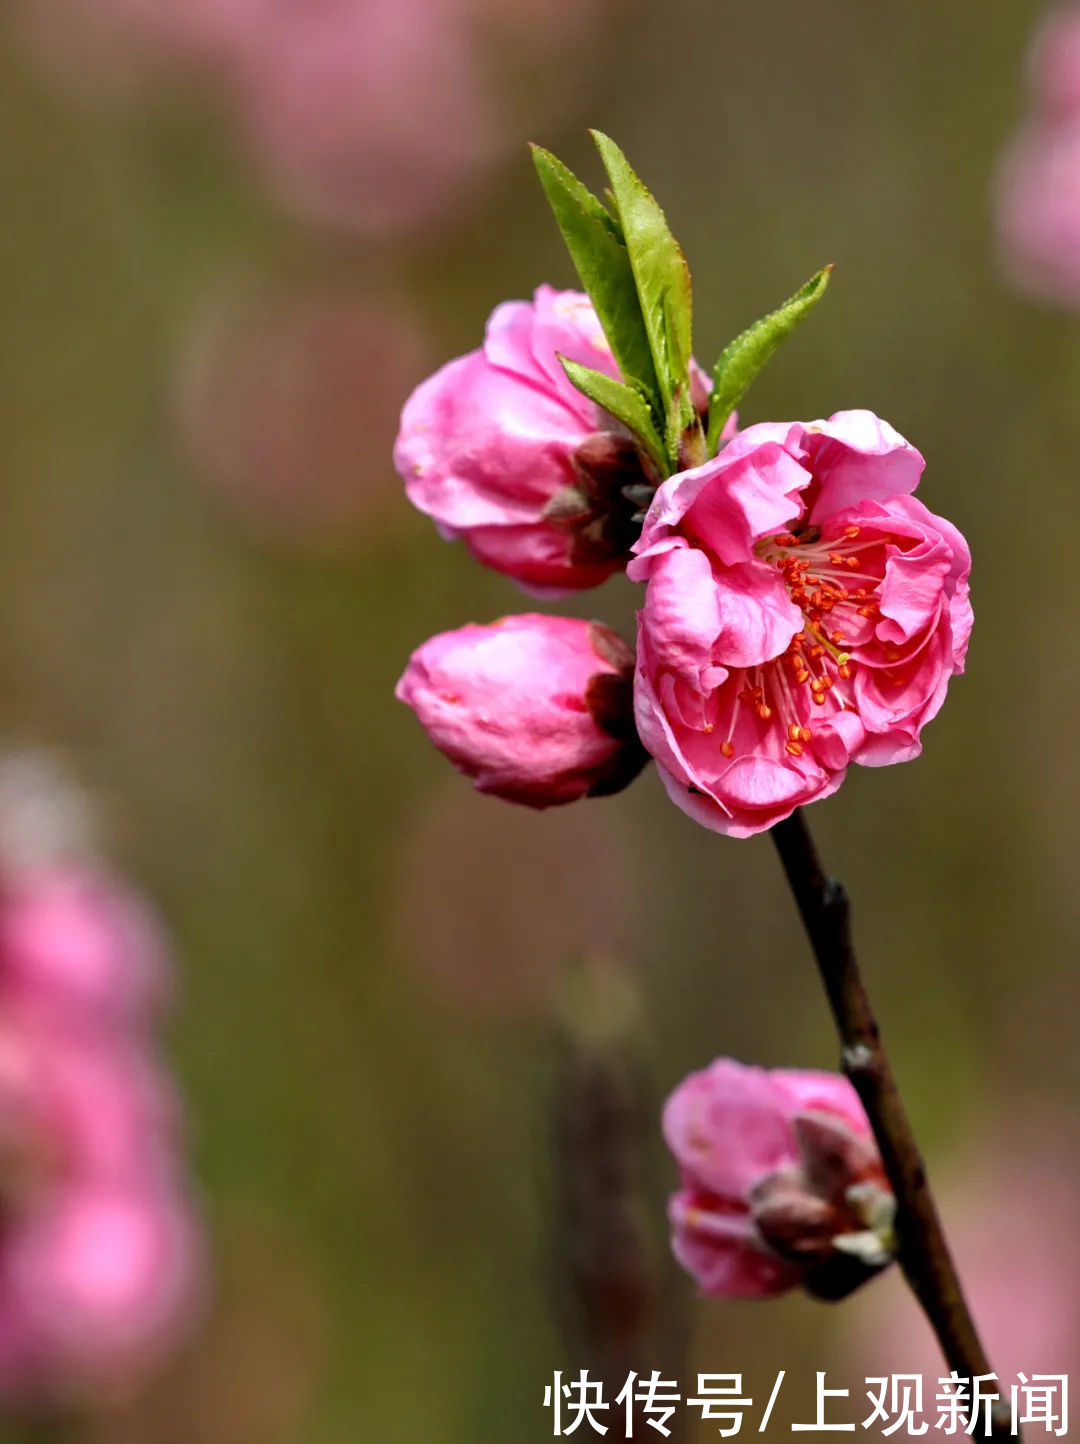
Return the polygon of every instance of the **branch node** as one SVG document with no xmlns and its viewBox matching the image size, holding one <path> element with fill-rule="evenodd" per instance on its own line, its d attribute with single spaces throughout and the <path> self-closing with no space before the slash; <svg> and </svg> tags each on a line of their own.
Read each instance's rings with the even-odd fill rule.
<svg viewBox="0 0 1080 1444">
<path fill-rule="evenodd" d="M 833 877 L 827 877 L 824 882 L 822 897 L 823 907 L 830 912 L 847 912 L 849 905 L 849 899 L 843 883 Z"/>
<path fill-rule="evenodd" d="M 873 1050 L 864 1043 L 859 1042 L 845 1046 L 842 1051 L 842 1059 L 844 1071 L 848 1074 L 872 1074 L 877 1072 L 877 1061 Z"/>
</svg>

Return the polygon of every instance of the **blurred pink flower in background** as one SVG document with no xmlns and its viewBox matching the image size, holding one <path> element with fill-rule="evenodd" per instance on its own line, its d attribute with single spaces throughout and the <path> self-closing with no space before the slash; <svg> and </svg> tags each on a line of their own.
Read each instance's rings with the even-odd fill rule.
<svg viewBox="0 0 1080 1444">
<path fill-rule="evenodd" d="M 178 1105 L 156 1056 L 150 1031 L 165 992 L 166 968 L 159 930 L 143 903 L 96 864 L 76 863 L 65 846 L 47 857 L 48 816 L 65 816 L 64 786 L 34 759 L 12 757 L 0 766 L 0 864 L 0 1394 L 13 1404 L 42 1404 L 95 1396 L 132 1383 L 189 1320 L 200 1291 L 202 1240 L 183 1176 Z M 19 845 L 18 819 L 39 825 L 28 846 Z"/>
<path fill-rule="evenodd" d="M 101 869 L 87 864 L 50 867 L 31 874 L 15 874 L 8 882 L 0 912 L 0 950 L 3 984 L 10 991 L 33 999 L 38 1007 L 68 1012 L 73 1004 L 91 1014 L 132 1018 L 157 1010 L 167 996 L 170 982 L 163 940 L 156 920 L 145 904 L 118 879 Z"/>
<path fill-rule="evenodd" d="M 559 808 L 540 813 L 494 805 L 454 780 L 426 800 L 399 859 L 395 912 L 400 943 L 420 974 L 456 1003 L 486 1013 L 542 1011 L 553 1004 L 568 966 L 590 956 L 621 956 L 639 946 L 647 891 L 643 860 L 626 817 L 602 808 Z M 484 916 L 484 928 L 476 929 L 476 917 Z"/>
<path fill-rule="evenodd" d="M 276 291 L 234 286 L 206 304 L 187 341 L 176 378 L 174 412 L 179 439 L 195 470 L 252 521 L 285 534 L 318 539 L 369 535 L 398 502 L 400 493 L 389 460 L 401 397 L 425 370 L 427 346 L 420 328 L 390 295 L 373 296 L 325 286 Z"/>
<path fill-rule="evenodd" d="M 995 198 L 999 256 L 1004 273 L 1023 291 L 1058 304 L 1080 308 L 1080 5 L 1071 2 L 1051 13 L 1033 44 L 1029 67 L 1031 112 L 1003 154 L 996 181 Z"/>
<path fill-rule="evenodd" d="M 226 111 L 244 149 L 267 185 L 303 220 L 376 237 L 412 232 L 469 204 L 495 164 L 519 141 L 526 115 L 517 116 L 513 76 L 539 56 L 547 60 L 582 45 L 601 0 L 540 6 L 531 0 L 207 0 L 14 0 L 13 17 L 32 54 L 49 70 L 93 94 L 153 94 L 163 82 L 200 84 Z"/>
<path fill-rule="evenodd" d="M 302 4 L 270 4 L 235 47 L 233 83 L 238 120 L 271 187 L 302 217 L 377 234 L 415 228 L 463 199 L 503 151 L 505 125 L 467 0 L 309 0 Z"/>
<path fill-rule="evenodd" d="M 892 1260 L 894 1204 L 865 1112 L 850 1082 L 841 1075 L 800 1070 L 767 1070 L 722 1058 L 684 1080 L 668 1098 L 663 1115 L 663 1133 L 679 1167 L 681 1186 L 669 1202 L 675 1256 L 709 1295 L 732 1298 L 765 1298 L 803 1284 L 825 1297 L 841 1298 Z"/>
<path fill-rule="evenodd" d="M 1073 1373 L 1080 1367 L 1080 1260 L 1074 1244 L 1080 1189 L 1073 1124 L 1057 1127 L 1041 1103 L 1022 1121 L 1013 1118 L 943 1170 L 936 1191 L 964 1288 L 1006 1400 L 1018 1373 Z M 871 1376 L 903 1371 L 922 1374 L 930 1381 L 949 1374 L 927 1322 L 899 1279 L 892 1279 L 871 1302 L 862 1302 L 846 1316 L 846 1347 L 860 1370 Z"/>
<path fill-rule="evenodd" d="M 506 617 L 488 626 L 471 625 L 429 639 L 413 653 L 395 694 L 414 710 L 434 745 L 483 792 L 537 809 L 617 792 L 636 776 L 646 760 L 634 730 L 632 694 L 633 652 L 617 635 L 601 625 L 572 618 L 532 614 Z"/>
</svg>

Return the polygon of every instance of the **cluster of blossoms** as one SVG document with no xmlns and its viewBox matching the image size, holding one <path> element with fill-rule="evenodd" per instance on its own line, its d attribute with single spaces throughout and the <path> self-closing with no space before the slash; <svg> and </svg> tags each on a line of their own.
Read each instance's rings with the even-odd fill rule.
<svg viewBox="0 0 1080 1444">
<path fill-rule="evenodd" d="M 156 1058 L 151 1032 L 168 993 L 168 967 L 158 926 L 143 902 L 77 843 L 78 824 L 70 793 L 34 758 L 12 757 L 0 765 L 0 1395 L 12 1406 L 65 1402 L 128 1383 L 173 1341 L 190 1316 L 200 1289 L 201 1236 L 183 1176 L 177 1102 Z"/>
<path fill-rule="evenodd" d="M 869 411 L 844 411 L 825 421 L 730 427 L 715 458 L 661 480 L 628 433 L 570 383 L 559 356 L 617 377 L 614 359 L 587 296 L 540 287 L 533 302 L 504 303 L 492 315 L 482 349 L 449 363 L 417 389 L 405 406 L 395 456 L 410 499 L 482 561 L 543 596 L 591 588 L 618 570 L 647 585 L 638 623 L 632 704 L 637 736 L 629 722 L 630 690 L 604 686 L 602 715 L 595 708 L 596 678 L 613 670 L 610 636 L 599 653 L 589 625 L 535 614 L 441 635 L 417 650 L 398 688 L 437 744 L 483 790 L 540 808 L 609 789 L 615 749 L 625 749 L 627 781 L 644 745 L 675 803 L 709 828 L 737 837 L 754 834 L 840 787 L 850 761 L 875 766 L 918 756 L 921 730 L 941 707 L 950 678 L 962 669 L 972 618 L 968 595 L 969 551 L 958 530 L 912 496 L 925 465 L 918 451 Z"/>
<path fill-rule="evenodd" d="M 968 547 L 957 529 L 913 497 L 925 465 L 919 452 L 870 411 L 842 411 L 825 420 L 737 426 L 735 407 L 755 374 L 826 286 L 828 270 L 726 348 L 709 382 L 691 355 L 689 272 L 659 208 L 612 141 L 594 134 L 612 186 L 606 206 L 548 152 L 536 151 L 537 170 L 588 295 L 539 287 L 532 301 L 498 306 L 480 349 L 451 362 L 419 386 L 405 405 L 394 458 L 411 501 L 477 558 L 540 597 L 581 592 L 622 571 L 645 587 L 633 649 L 597 623 L 533 613 L 434 636 L 414 653 L 397 688 L 439 749 L 484 792 L 539 808 L 618 790 L 652 757 L 673 802 L 709 829 L 740 838 L 763 832 L 840 787 L 851 761 L 873 766 L 912 759 L 964 660 L 972 624 Z M 663 1123 L 683 1181 L 670 1206 L 676 1255 L 709 1294 L 765 1297 L 801 1284 L 821 1298 L 841 1298 L 893 1260 L 895 1203 L 866 1115 L 851 1084 L 838 1076 L 747 1068 L 724 1059 L 684 1082 L 670 1098 Z"/>
<path fill-rule="evenodd" d="M 999 172 L 997 188 L 997 224 L 1001 261 L 1010 278 L 1021 288 L 1037 297 L 1075 308 L 1080 305 L 1080 4 L 1068 3 L 1053 12 L 1044 23 L 1032 48 L 1029 66 L 1031 112 L 1007 150 Z"/>
</svg>

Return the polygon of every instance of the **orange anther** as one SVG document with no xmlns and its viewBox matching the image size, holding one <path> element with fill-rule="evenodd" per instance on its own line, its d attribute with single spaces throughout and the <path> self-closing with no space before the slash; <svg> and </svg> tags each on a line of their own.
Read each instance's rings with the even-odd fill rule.
<svg viewBox="0 0 1080 1444">
<path fill-rule="evenodd" d="M 852 667 L 846 663 L 838 667 L 838 674 L 841 679 L 846 680 L 850 680 L 852 673 Z"/>
<path fill-rule="evenodd" d="M 846 564 L 848 568 L 853 570 L 858 568 L 860 565 L 860 559 L 856 556 L 852 556 L 846 559 Z"/>
<path fill-rule="evenodd" d="M 834 566 L 844 565 L 844 558 L 840 553 L 834 552 L 829 552 L 829 561 Z"/>
<path fill-rule="evenodd" d="M 816 644 L 810 648 L 810 656 L 815 659 L 821 658 L 826 652 L 826 648 L 820 644 Z"/>
<path fill-rule="evenodd" d="M 860 529 L 858 525 L 851 524 L 844 528 L 844 536 L 850 539 L 856 538 L 860 533 Z"/>
<path fill-rule="evenodd" d="M 791 723 L 788 729 L 788 736 L 790 741 L 795 742 L 800 741 L 801 729 L 797 723 Z"/>
<path fill-rule="evenodd" d="M 795 741 L 789 741 L 786 745 L 786 751 L 793 756 L 798 757 L 802 755 L 803 749 L 801 745 Z"/>
<path fill-rule="evenodd" d="M 703 732 L 707 735 L 711 735 L 715 729 L 715 724 L 711 723 L 704 724 Z"/>
<path fill-rule="evenodd" d="M 835 630 L 830 633 L 830 640 L 837 646 L 845 640 L 845 633 L 839 630 Z"/>
<path fill-rule="evenodd" d="M 772 716 L 772 709 L 766 704 L 762 703 L 757 708 L 757 714 L 762 721 L 769 721 Z"/>
<path fill-rule="evenodd" d="M 800 730 L 800 741 L 804 743 L 809 743 L 812 739 L 813 734 L 810 727 L 802 727 Z"/>
<path fill-rule="evenodd" d="M 817 690 L 812 692 L 812 700 L 815 705 L 824 705 L 826 694 L 823 688 L 822 690 Z"/>
<path fill-rule="evenodd" d="M 720 751 L 724 757 L 729 758 L 734 755 L 734 747 L 732 741 L 726 741 L 721 744 Z"/>
</svg>

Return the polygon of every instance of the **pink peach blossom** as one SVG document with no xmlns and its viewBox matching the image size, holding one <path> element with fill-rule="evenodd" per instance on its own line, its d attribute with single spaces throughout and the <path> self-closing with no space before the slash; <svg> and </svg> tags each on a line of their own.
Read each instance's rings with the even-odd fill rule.
<svg viewBox="0 0 1080 1444">
<path fill-rule="evenodd" d="M 645 758 L 634 733 L 630 692 L 633 657 L 623 642 L 606 628 L 575 619 L 532 614 L 505 618 L 488 626 L 472 625 L 433 637 L 413 653 L 395 694 L 415 711 L 433 743 L 484 792 L 540 809 L 620 789 L 638 772 Z"/>
<path fill-rule="evenodd" d="M 743 837 L 765 830 L 803 804 L 828 796 L 840 786 L 850 761 L 880 766 L 918 756 L 921 728 L 940 710 L 950 677 L 962 669 L 972 618 L 968 595 L 969 551 L 959 531 L 911 497 L 924 467 L 922 456 L 883 421 L 866 411 L 848 411 L 819 422 L 755 425 L 740 433 L 710 462 L 665 481 L 650 508 L 628 575 L 648 585 L 639 625 L 635 705 L 639 732 L 674 802 L 713 830 Z"/>
<path fill-rule="evenodd" d="M 824 1297 L 841 1297 L 891 1260 L 893 1203 L 865 1113 L 850 1083 L 840 1075 L 798 1070 L 765 1070 L 722 1058 L 684 1080 L 669 1097 L 663 1115 L 663 1133 L 679 1167 L 681 1187 L 670 1199 L 674 1254 L 707 1294 L 736 1298 L 766 1298 L 802 1284 Z"/>
<path fill-rule="evenodd" d="M 462 537 L 476 558 L 533 590 L 564 592 L 594 586 L 625 566 L 632 537 L 630 520 L 638 505 L 625 501 L 622 488 L 645 481 L 636 450 L 601 411 L 569 382 L 558 359 L 560 355 L 614 377 L 619 372 L 590 302 L 581 293 L 539 287 L 532 302 L 516 301 L 501 304 L 488 321 L 483 348 L 449 362 L 414 391 L 403 411 L 394 459 L 412 503 L 435 520 L 445 535 Z"/>
</svg>

